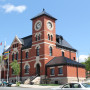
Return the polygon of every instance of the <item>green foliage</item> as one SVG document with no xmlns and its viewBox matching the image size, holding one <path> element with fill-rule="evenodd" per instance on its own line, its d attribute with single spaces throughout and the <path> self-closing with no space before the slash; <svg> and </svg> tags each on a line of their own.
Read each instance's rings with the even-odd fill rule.
<svg viewBox="0 0 90 90">
<path fill-rule="evenodd" d="M 16 86 L 20 86 L 20 82 L 16 82 Z"/>
<path fill-rule="evenodd" d="M 90 56 L 85 60 L 87 61 L 81 63 L 84 64 L 86 69 L 86 71 L 90 71 Z"/>
<path fill-rule="evenodd" d="M 14 72 L 13 71 L 14 75 L 18 76 L 20 72 L 20 66 L 17 61 L 18 60 L 15 60 L 10 64 Z"/>
<path fill-rule="evenodd" d="M 90 71 L 90 55 L 86 60 L 85 62 L 86 70 L 89 71 Z"/>
</svg>

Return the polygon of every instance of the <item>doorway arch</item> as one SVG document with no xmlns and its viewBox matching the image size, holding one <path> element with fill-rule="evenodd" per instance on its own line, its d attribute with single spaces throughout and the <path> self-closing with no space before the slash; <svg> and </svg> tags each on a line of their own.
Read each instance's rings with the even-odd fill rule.
<svg viewBox="0 0 90 90">
<path fill-rule="evenodd" d="M 36 66 L 36 75 L 40 76 L 40 65 L 38 63 Z"/>
</svg>

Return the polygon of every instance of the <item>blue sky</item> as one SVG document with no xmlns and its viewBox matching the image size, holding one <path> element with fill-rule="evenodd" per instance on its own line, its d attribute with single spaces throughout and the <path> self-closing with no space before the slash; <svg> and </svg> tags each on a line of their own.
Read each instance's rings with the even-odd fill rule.
<svg viewBox="0 0 90 90">
<path fill-rule="evenodd" d="M 11 44 L 16 34 L 19 38 L 21 38 L 32 34 L 32 22 L 30 19 L 41 12 L 44 7 L 46 11 L 47 12 L 59 20 L 56 21 L 56 33 L 61 35 L 75 48 L 79 51 L 79 56 L 84 57 L 85 57 L 90 54 L 90 0 L 0 0 L 0 42 L 2 41 L 6 41 L 8 47 Z"/>
</svg>

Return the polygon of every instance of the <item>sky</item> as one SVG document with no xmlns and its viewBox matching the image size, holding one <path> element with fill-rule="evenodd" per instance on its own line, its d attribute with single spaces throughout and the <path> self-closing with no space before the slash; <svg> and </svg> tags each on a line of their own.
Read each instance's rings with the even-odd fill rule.
<svg viewBox="0 0 90 90">
<path fill-rule="evenodd" d="M 43 8 L 50 14 L 54 17 L 58 19 L 56 22 L 56 33 L 63 36 L 65 40 L 69 42 L 71 46 L 78 50 L 78 55 L 81 62 L 85 60 L 85 58 L 87 58 L 90 53 L 90 0 L 0 0 L 0 42 L 4 41 L 3 42 L 3 46 L 5 41 L 6 41 L 7 48 L 10 45 L 14 39 L 14 38 L 16 35 L 20 38 L 27 36 L 32 34 L 32 22 L 30 19 L 38 14 L 42 12 Z M 0 54 L 1 52 L 1 46 L 0 48 Z"/>
</svg>

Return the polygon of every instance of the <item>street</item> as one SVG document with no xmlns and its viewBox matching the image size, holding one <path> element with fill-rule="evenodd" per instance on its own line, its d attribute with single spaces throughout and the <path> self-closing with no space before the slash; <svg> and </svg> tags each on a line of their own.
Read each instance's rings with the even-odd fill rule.
<svg viewBox="0 0 90 90">
<path fill-rule="evenodd" d="M 27 88 L 15 87 L 0 87 L 0 90 L 50 90 L 50 88 L 44 88 L 46 89 L 40 88 L 36 88 L 38 89 L 34 88 Z"/>
</svg>

